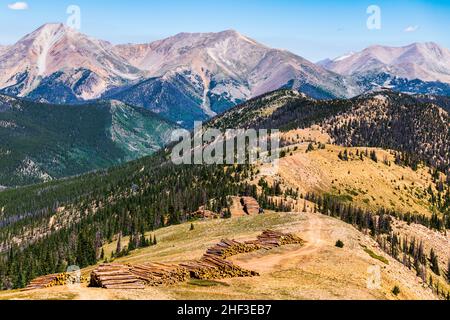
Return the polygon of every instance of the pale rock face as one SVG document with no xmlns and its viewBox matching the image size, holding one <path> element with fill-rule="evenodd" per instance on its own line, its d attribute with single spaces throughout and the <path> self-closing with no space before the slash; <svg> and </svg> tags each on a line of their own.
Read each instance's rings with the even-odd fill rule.
<svg viewBox="0 0 450 320">
<path fill-rule="evenodd" d="M 25 96 L 38 86 L 42 79 L 60 71 L 71 73 L 80 68 L 88 69 L 102 79 L 104 83 L 96 84 L 84 92 L 80 92 L 80 98 L 94 98 L 100 96 L 106 87 L 119 85 L 128 80 L 134 80 L 139 78 L 141 72 L 113 52 L 112 45 L 108 42 L 97 40 L 82 34 L 62 24 L 47 24 L 21 39 L 14 45 L 9 47 L 5 50 L 0 50 L 0 87 L 4 88 L 22 83 L 24 84 L 18 93 L 19 96 Z"/>
<path fill-rule="evenodd" d="M 198 75 L 202 80 L 204 88 L 209 88 L 213 94 L 231 94 L 234 100 L 244 100 L 280 88 L 292 80 L 298 79 L 336 92 L 336 95 L 347 96 L 351 94 L 344 88 L 335 87 L 340 81 L 341 77 L 287 51 L 271 49 L 232 30 L 216 33 L 182 33 L 166 39 L 148 44 L 115 46 L 115 52 L 137 68 L 147 71 L 149 76 L 158 77 L 172 71 L 188 69 L 192 73 Z M 215 87 L 211 88 L 211 82 L 216 83 Z"/>
<path fill-rule="evenodd" d="M 40 101 L 67 103 L 119 95 L 125 102 L 145 107 L 157 112 L 172 108 L 186 108 L 190 110 L 198 109 L 209 118 L 235 104 L 274 90 L 284 87 L 300 90 L 315 98 L 340 97 L 350 97 L 360 94 L 366 90 L 353 75 L 372 71 L 383 72 L 409 79 L 419 78 L 425 81 L 437 80 L 450 82 L 450 51 L 432 43 L 416 44 L 400 48 L 373 46 L 359 53 L 350 53 L 333 60 L 328 60 L 315 64 L 287 51 L 270 48 L 232 30 L 215 33 L 181 33 L 169 38 L 145 44 L 114 45 L 82 34 L 62 24 L 47 24 L 8 47 L 0 47 L 0 90 L 10 95 L 25 96 Z M 154 78 L 159 80 L 149 86 L 144 84 Z"/>
<path fill-rule="evenodd" d="M 343 75 L 363 74 L 374 71 L 385 72 L 393 75 L 411 80 L 418 79 L 425 81 L 437 81 L 450 83 L 450 50 L 442 47 L 434 43 L 431 42 L 427 43 L 416 43 L 403 47 L 372 46 L 358 53 L 349 54 L 334 60 L 327 60 L 318 64 L 330 70 Z"/>
<path fill-rule="evenodd" d="M 39 165 L 35 163 L 32 159 L 31 159 L 27 157 L 23 160 L 21 167 L 17 168 L 16 173 L 25 176 L 30 177 L 34 177 L 38 178 L 44 182 L 48 182 L 54 179 L 47 173 L 42 170 Z"/>
<path fill-rule="evenodd" d="M 125 85 L 134 84 L 153 77 L 164 79 L 180 74 L 192 80 L 190 85 L 194 87 L 203 101 L 200 107 L 208 116 L 214 116 L 215 112 L 211 110 L 211 95 L 216 99 L 224 99 L 233 104 L 284 86 L 293 80 L 300 86 L 306 83 L 332 93 L 336 96 L 350 96 L 354 90 L 348 89 L 351 85 L 342 77 L 289 52 L 269 48 L 232 30 L 215 33 L 181 33 L 172 37 L 146 44 L 131 44 L 114 46 L 107 42 L 89 37 L 61 24 L 47 24 L 21 39 L 15 45 L 5 48 L 0 46 L 0 88 L 10 95 L 27 96 L 44 102 L 55 87 L 60 87 L 61 93 L 55 91 L 49 101 L 63 95 L 59 103 L 64 103 L 73 96 L 80 100 L 87 100 L 100 97 L 111 90 Z"/>
<path fill-rule="evenodd" d="M 9 49 L 9 46 L 1 45 L 0 46 L 0 56 Z"/>
<path fill-rule="evenodd" d="M 253 64 L 261 57 L 261 50 L 251 52 L 249 49 L 262 46 L 243 36 L 234 31 L 226 31 L 218 33 L 182 33 L 166 39 L 153 42 L 149 44 L 133 45 L 124 45 L 116 46 L 116 52 L 138 68 L 147 71 L 153 76 L 160 76 L 171 70 L 180 67 L 190 66 L 200 72 L 202 67 L 216 73 L 220 71 L 232 76 L 236 76 L 244 74 L 249 71 L 245 69 L 237 70 L 238 66 L 242 65 L 246 66 L 251 59 Z"/>
</svg>

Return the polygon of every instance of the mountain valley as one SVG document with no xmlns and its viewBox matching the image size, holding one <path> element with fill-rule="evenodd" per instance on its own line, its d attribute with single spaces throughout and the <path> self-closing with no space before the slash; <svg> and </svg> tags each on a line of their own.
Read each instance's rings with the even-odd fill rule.
<svg viewBox="0 0 450 320">
<path fill-rule="evenodd" d="M 82 105 L 53 105 L 33 102 L 0 95 L 0 134 L 2 138 L 0 142 L 0 185 L 13 187 L 57 179 L 102 169 L 151 154 L 170 142 L 170 134 L 179 126 L 166 121 L 150 111 L 130 106 L 118 101 L 103 101 Z"/>
</svg>

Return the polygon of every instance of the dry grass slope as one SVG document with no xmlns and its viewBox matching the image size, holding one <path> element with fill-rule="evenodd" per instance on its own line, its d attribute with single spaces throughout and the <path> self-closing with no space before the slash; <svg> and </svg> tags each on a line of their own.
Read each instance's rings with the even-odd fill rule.
<svg viewBox="0 0 450 320">
<path fill-rule="evenodd" d="M 373 240 L 365 236 L 352 227 L 338 220 L 317 214 L 307 213 L 272 213 L 264 215 L 239 217 L 226 220 L 212 220 L 195 223 L 195 229 L 190 231 L 190 223 L 161 229 L 156 232 L 159 242 L 157 246 L 135 251 L 129 256 L 116 260 L 115 263 L 131 263 L 135 264 L 153 262 L 178 263 L 186 260 L 199 259 L 207 249 L 225 237 L 238 240 L 252 240 L 266 228 L 297 234 L 306 241 L 306 245 L 291 245 L 274 249 L 269 251 L 263 250 L 230 258 L 236 265 L 259 272 L 261 277 L 228 279 L 219 281 L 199 283 L 193 281 L 177 285 L 139 290 L 110 290 L 86 288 L 62 287 L 26 292 L 4 292 L 0 294 L 0 299 L 202 299 L 434 299 L 434 295 L 420 283 L 413 273 L 400 264 L 381 252 Z M 379 265 L 382 282 L 379 288 L 369 289 L 367 283 L 370 279 L 370 269 Z M 371 257 L 364 249 L 368 248 L 389 261 L 388 265 Z M 402 289 L 398 298 L 392 295 L 391 290 L 396 284 Z M 346 245 L 342 250 L 334 245 L 339 238 Z M 88 275 L 94 267 L 83 270 L 83 274 Z"/>
<path fill-rule="evenodd" d="M 304 194 L 308 192 L 327 193 L 339 196 L 342 200 L 351 202 L 360 207 L 375 210 L 381 207 L 407 213 L 416 213 L 431 215 L 429 202 L 424 196 L 428 187 L 432 184 L 432 178 L 427 167 L 423 167 L 415 171 L 410 168 L 396 165 L 393 156 L 390 152 L 381 149 L 367 148 L 345 148 L 328 144 L 324 150 L 316 150 L 307 153 L 308 142 L 290 146 L 286 157 L 281 159 L 279 173 L 276 179 L 280 179 L 285 187 L 299 188 L 299 192 Z M 365 152 L 366 149 L 370 152 L 374 149 L 379 160 L 377 163 L 366 157 L 362 161 L 356 152 Z M 338 154 L 346 150 L 351 155 L 349 161 L 340 160 Z M 385 165 L 384 160 L 390 161 L 390 165 Z M 266 178 L 270 181 L 274 179 Z"/>
</svg>

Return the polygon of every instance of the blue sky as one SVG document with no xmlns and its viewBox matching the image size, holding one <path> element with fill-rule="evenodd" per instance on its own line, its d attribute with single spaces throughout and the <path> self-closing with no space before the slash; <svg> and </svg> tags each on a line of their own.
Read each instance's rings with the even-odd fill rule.
<svg viewBox="0 0 450 320">
<path fill-rule="evenodd" d="M 450 49 L 450 0 L 407 0 L 393 1 L 375 0 L 367 1 L 333 0 L 319 1 L 285 0 L 131 0 L 125 1 L 97 0 L 23 0 L 27 5 L 25 10 L 14 10 L 9 7 L 15 0 L 0 0 L 0 44 L 12 44 L 21 37 L 47 22 L 66 22 L 68 16 L 66 10 L 69 5 L 78 5 L 81 10 L 81 32 L 116 43 L 133 42 L 147 42 L 163 38 L 181 32 L 213 32 L 228 29 L 234 29 L 269 46 L 289 50 L 315 62 L 326 57 L 335 57 L 350 51 L 360 50 L 372 44 L 393 45 L 404 45 L 414 42 L 434 41 Z M 369 16 L 366 11 L 369 5 L 377 5 L 381 10 L 381 30 L 369 30 L 365 24 Z M 24 5 L 17 4 L 11 8 L 23 8 Z"/>
</svg>

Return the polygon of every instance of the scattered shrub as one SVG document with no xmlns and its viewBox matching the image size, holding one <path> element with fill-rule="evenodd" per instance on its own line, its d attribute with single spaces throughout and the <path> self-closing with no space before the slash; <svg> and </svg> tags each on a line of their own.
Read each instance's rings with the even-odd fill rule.
<svg viewBox="0 0 450 320">
<path fill-rule="evenodd" d="M 344 246 L 344 245 L 343 241 L 339 240 L 337 241 L 335 246 L 339 248 L 343 248 Z"/>
<path fill-rule="evenodd" d="M 398 296 L 400 293 L 400 288 L 397 286 L 395 286 L 392 291 L 392 293 L 396 296 Z"/>
</svg>

